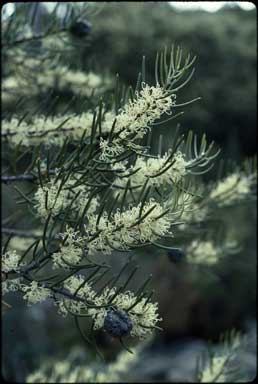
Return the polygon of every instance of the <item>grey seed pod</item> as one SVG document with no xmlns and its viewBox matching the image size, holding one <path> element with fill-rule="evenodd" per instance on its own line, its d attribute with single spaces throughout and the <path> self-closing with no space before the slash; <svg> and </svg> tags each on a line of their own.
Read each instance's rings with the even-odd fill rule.
<svg viewBox="0 0 258 384">
<path fill-rule="evenodd" d="M 131 320 L 129 316 L 126 312 L 122 310 L 118 310 L 114 308 L 110 308 L 108 311 L 104 321 L 104 328 L 108 333 L 114 337 L 120 337 L 128 335 L 132 329 L 133 325 Z"/>
<path fill-rule="evenodd" d="M 81 38 L 86 36 L 90 33 L 92 26 L 88 21 L 84 20 L 79 20 L 73 24 L 70 28 L 70 30 L 71 34 L 77 37 Z"/>
</svg>

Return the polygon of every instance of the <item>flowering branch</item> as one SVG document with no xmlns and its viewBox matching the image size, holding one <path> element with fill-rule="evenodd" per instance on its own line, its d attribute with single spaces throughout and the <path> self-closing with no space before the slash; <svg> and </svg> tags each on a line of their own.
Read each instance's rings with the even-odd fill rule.
<svg viewBox="0 0 258 384">
<path fill-rule="evenodd" d="M 15 164 L 19 154 L 27 148 L 32 159 L 24 175 L 2 176 L 1 182 L 37 181 L 36 191 L 30 199 L 16 187 L 34 215 L 40 219 L 43 227 L 42 236 L 33 236 L 25 231 L 8 228 L 2 228 L 2 234 L 41 239 L 32 252 L 35 243 L 29 246 L 22 257 L 5 247 L 2 259 L 5 274 L 16 274 L 17 278 L 4 281 L 4 292 L 18 290 L 22 292 L 29 305 L 38 303 L 48 298 L 53 298 L 60 314 L 70 314 L 76 317 L 91 317 L 94 330 L 102 329 L 117 338 L 129 335 L 144 338 L 156 328 L 160 319 L 157 312 L 157 304 L 149 302 L 153 293 L 146 290 L 148 278 L 134 294 L 126 289 L 137 269 L 133 269 L 122 284 L 117 284 L 121 271 L 100 285 L 111 267 L 90 259 L 98 255 L 104 257 L 115 252 L 129 252 L 138 248 L 152 245 L 180 256 L 184 255 L 184 250 L 167 244 L 167 241 L 177 241 L 175 228 L 195 221 L 186 216 L 197 206 L 198 214 L 202 213 L 197 203 L 197 196 L 204 203 L 212 201 L 216 203 L 232 183 L 231 179 L 219 184 L 202 199 L 192 180 L 197 175 L 208 171 L 220 150 L 214 151 L 214 142 L 208 144 L 204 134 L 199 144 L 196 136 L 190 131 L 186 137 L 175 132 L 172 146 L 164 154 L 161 136 L 156 154 L 152 152 L 150 134 L 154 124 L 162 123 L 164 117 L 173 115 L 175 107 L 182 107 L 190 102 L 176 104 L 176 92 L 190 80 L 193 70 L 184 82 L 183 78 L 194 61 L 188 56 L 181 66 L 182 52 L 177 50 L 175 59 L 172 53 L 168 63 L 165 50 L 157 59 L 155 70 L 156 85 L 145 84 L 144 69 L 135 90 L 119 100 L 119 93 L 116 88 L 114 104 L 106 106 L 101 99 L 99 105 L 80 114 L 65 114 L 51 117 L 42 115 L 17 117 L 4 121 L 4 133 L 8 138 L 8 145 L 15 149 Z M 203 264 L 203 254 L 211 256 L 205 263 L 213 266 L 218 258 L 218 249 L 207 241 L 189 245 L 185 258 L 188 262 Z M 233 181 L 238 182 L 238 189 L 233 182 L 237 195 L 247 196 L 249 179 L 242 183 L 235 176 Z M 93 272 L 87 276 L 78 275 L 79 271 L 93 268 Z M 32 254 L 32 260 L 26 265 L 23 261 Z M 53 275 L 49 275 L 49 267 L 55 270 Z M 45 278 L 37 272 L 47 271 Z M 166 245 L 160 244 L 164 240 Z"/>
</svg>

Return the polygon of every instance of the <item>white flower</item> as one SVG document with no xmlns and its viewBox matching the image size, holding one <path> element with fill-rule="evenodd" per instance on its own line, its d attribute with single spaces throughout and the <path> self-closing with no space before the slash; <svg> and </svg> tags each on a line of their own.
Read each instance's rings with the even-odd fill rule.
<svg viewBox="0 0 258 384">
<path fill-rule="evenodd" d="M 72 351 L 65 360 L 59 361 L 48 361 L 41 364 L 40 369 L 35 371 L 27 376 L 26 383 L 56 383 L 54 382 L 63 383 L 121 383 L 125 373 L 129 371 L 130 367 L 136 362 L 139 357 L 139 346 L 132 348 L 133 353 L 129 353 L 125 351 L 120 352 L 115 361 L 111 363 L 103 365 L 97 364 L 77 364 L 75 368 L 73 363 L 74 359 L 73 356 L 77 357 L 81 356 L 79 349 L 78 354 L 75 348 Z"/>
<path fill-rule="evenodd" d="M 150 176 L 149 183 L 153 185 L 160 185 L 176 183 L 182 179 L 186 175 L 187 171 L 187 164 L 182 153 L 179 150 L 173 157 L 173 158 L 166 163 L 167 159 L 168 161 L 169 154 L 165 154 L 163 157 L 155 158 L 137 157 L 136 163 L 127 170 L 126 174 L 132 173 L 132 175 L 128 177 L 124 177 L 120 178 L 119 176 L 125 176 L 121 172 L 113 184 L 125 187 L 129 177 L 130 178 L 132 187 L 142 185 L 146 182 L 146 178 Z M 171 164 L 172 164 L 166 171 L 161 174 L 159 174 L 167 168 Z M 115 170 L 116 169 L 112 165 L 112 169 Z"/>
<path fill-rule="evenodd" d="M 92 72 L 86 73 L 77 70 L 77 71 L 72 70 L 67 67 L 57 67 L 50 69 L 46 70 L 41 74 L 37 75 L 37 81 L 45 88 L 52 88 L 55 86 L 62 90 L 70 89 L 76 94 L 78 93 L 84 96 L 90 97 L 93 91 L 100 93 L 106 90 L 110 85 L 110 79 L 106 77 L 101 76 Z"/>
<path fill-rule="evenodd" d="M 21 252 L 23 252 L 29 248 L 35 240 L 34 237 L 29 237 L 13 236 L 10 241 L 9 246 L 11 248 L 14 250 Z M 38 236 L 42 236 L 42 231 L 40 230 L 35 230 L 31 232 L 33 232 L 33 235 Z"/>
<path fill-rule="evenodd" d="M 68 67 L 59 65 L 51 68 L 47 62 L 41 63 L 41 71 L 35 73 L 35 68 L 38 64 L 34 59 L 34 63 L 26 63 L 27 68 L 29 64 L 34 70 L 35 77 L 34 79 L 35 83 L 34 92 L 36 93 L 38 87 L 40 87 L 40 90 L 46 92 L 52 88 L 56 88 L 62 91 L 70 90 L 76 94 L 81 94 L 79 95 L 90 97 L 93 91 L 100 93 L 103 93 L 106 89 L 110 87 L 111 80 L 106 76 L 104 77 L 92 72 L 85 73 L 81 71 L 69 69 Z M 45 42 L 48 46 L 54 44 L 57 49 L 56 43 L 57 44 L 56 38 L 51 44 L 51 40 L 49 37 Z M 60 49 L 63 49 L 63 46 L 60 46 Z M 20 82 L 21 80 L 19 77 L 18 79 Z"/>
<path fill-rule="evenodd" d="M 113 171 L 121 172 L 122 173 L 128 170 L 127 166 L 128 162 L 127 160 L 123 161 L 117 162 L 113 164 L 112 165 L 111 167 Z"/>
<path fill-rule="evenodd" d="M 124 107 L 116 117 L 115 132 L 120 132 L 118 137 L 116 138 L 110 143 L 106 140 L 102 139 L 100 146 L 102 150 L 101 159 L 106 160 L 111 157 L 121 154 L 128 145 L 131 146 L 135 140 L 143 138 L 153 122 L 161 117 L 164 113 L 168 113 L 171 108 L 174 104 L 174 101 L 175 95 L 169 95 L 163 88 L 158 85 L 154 86 L 144 85 L 143 83 L 140 93 L 137 93 L 134 101 L 130 100 Z"/>
<path fill-rule="evenodd" d="M 207 206 L 204 206 L 200 204 L 194 202 L 190 204 L 186 204 L 186 206 L 180 218 L 180 219 L 183 223 L 178 226 L 179 231 L 180 230 L 185 230 L 188 225 L 191 225 L 192 221 L 194 223 L 199 223 L 204 221 L 207 217 L 209 210 Z"/>
<path fill-rule="evenodd" d="M 141 213 L 141 217 L 147 216 L 140 220 L 140 214 L 141 204 L 131 207 L 127 210 L 122 212 L 119 209 L 108 218 L 107 212 L 103 213 L 97 226 L 97 215 L 93 215 L 89 216 L 89 223 L 85 226 L 87 246 L 89 250 L 89 254 L 93 254 L 98 251 L 109 255 L 115 249 L 122 249 L 126 250 L 138 244 L 156 240 L 160 236 L 168 233 L 170 226 L 170 221 L 166 215 L 164 215 L 165 210 L 159 203 L 152 199 L 150 199 L 144 206 Z M 97 231 L 101 231 L 97 237 L 91 241 L 91 239 Z"/>
<path fill-rule="evenodd" d="M 79 263 L 82 257 L 82 249 L 72 244 L 70 244 L 66 246 L 61 246 L 60 250 L 59 252 L 55 252 L 52 256 L 53 263 L 53 267 L 54 269 L 59 268 L 65 268 L 69 269 L 69 264 L 75 265 Z"/>
<path fill-rule="evenodd" d="M 26 301 L 27 299 L 28 305 L 30 305 L 35 304 L 43 301 L 50 297 L 51 293 L 50 289 L 40 286 L 37 281 L 32 281 L 29 286 L 27 286 L 23 287 L 23 291 L 26 292 L 24 296 L 23 297 Z"/>
<path fill-rule="evenodd" d="M 78 235 L 80 231 L 74 232 L 72 228 L 66 225 L 66 229 L 64 233 L 58 235 L 56 236 L 63 239 L 66 238 L 65 244 L 61 245 L 60 250 L 52 255 L 53 269 L 59 268 L 63 268 L 70 269 L 69 263 L 73 265 L 77 264 L 81 261 L 83 254 L 83 245 L 84 241 L 82 237 Z"/>
<path fill-rule="evenodd" d="M 23 146 L 30 146 L 42 143 L 48 146 L 52 144 L 53 145 L 61 146 L 67 137 L 74 141 L 79 140 L 86 130 L 86 137 L 90 136 L 93 119 L 93 113 L 89 112 L 85 112 L 79 115 L 71 114 L 46 118 L 43 116 L 37 116 L 30 122 L 22 121 L 19 125 L 19 118 L 14 117 L 9 121 L 4 120 L 2 126 L 2 133 L 9 134 L 8 139 L 10 143 L 16 145 L 21 141 Z M 103 118 L 102 125 L 102 129 L 103 133 L 111 129 L 112 125 L 110 122 L 114 117 L 113 113 L 107 112 Z"/>
<path fill-rule="evenodd" d="M 8 279 L 2 282 L 2 295 L 4 295 L 8 293 L 8 292 L 12 292 L 17 291 L 23 288 L 24 286 L 21 281 L 23 280 L 21 278 L 17 278 L 15 279 L 11 279 L 13 280 Z"/>
<path fill-rule="evenodd" d="M 187 260 L 192 263 L 199 264 L 203 264 L 212 265 L 217 263 L 220 256 L 221 256 L 221 252 L 214 245 L 211 241 L 205 241 L 201 242 L 201 241 L 194 240 L 187 248 Z"/>
<path fill-rule="evenodd" d="M 223 372 L 224 367 L 226 363 L 226 361 L 228 357 L 227 355 L 223 356 L 214 356 L 211 361 L 209 365 L 202 371 L 201 376 L 200 382 L 204 383 L 221 382 L 226 382 L 226 378 Z"/>
<path fill-rule="evenodd" d="M 80 275 L 75 275 L 68 278 L 70 279 L 65 280 L 64 286 L 69 292 L 73 294 L 77 291 L 77 292 L 76 296 L 85 298 L 87 301 L 91 300 L 95 293 L 92 289 L 91 285 L 89 283 L 85 282 L 85 280 L 84 276 Z"/>
<path fill-rule="evenodd" d="M 45 219 L 51 211 L 53 215 L 57 215 L 61 211 L 69 207 L 75 195 L 79 193 L 78 197 L 73 203 L 73 210 L 79 211 L 80 214 L 82 214 L 87 203 L 89 199 L 89 193 L 86 186 L 82 184 L 77 186 L 74 186 L 77 181 L 76 175 L 72 175 L 66 182 L 59 191 L 61 180 L 58 180 L 55 184 L 55 179 L 53 178 L 46 184 L 42 187 L 40 185 L 34 196 L 35 203 L 35 207 L 39 216 Z M 95 212 L 98 206 L 98 201 L 97 197 L 92 198 L 86 214 L 86 216 Z M 46 197 L 47 199 L 47 209 L 46 206 Z"/>
<path fill-rule="evenodd" d="M 21 258 L 21 256 L 17 254 L 16 250 L 9 250 L 2 255 L 2 272 L 7 273 L 11 271 L 18 271 L 19 269 L 19 265 L 18 265 Z"/>
<path fill-rule="evenodd" d="M 66 304 L 65 300 L 67 299 L 60 298 L 62 299 L 57 299 L 54 301 L 54 305 L 58 307 L 57 313 L 62 316 L 65 317 L 67 316 L 68 312 L 67 307 L 66 309 Z"/>
<path fill-rule="evenodd" d="M 27 380 L 26 378 L 27 383 L 46 383 L 48 379 L 47 375 L 44 373 L 40 371 L 35 371 L 27 376 Z"/>
<path fill-rule="evenodd" d="M 34 196 L 35 202 L 35 207 L 37 211 L 39 216 L 45 219 L 48 215 L 50 211 L 54 214 L 58 214 L 63 207 L 66 202 L 67 190 L 66 192 L 63 188 L 60 192 L 58 196 L 57 195 L 60 182 L 55 184 L 53 179 L 42 188 L 40 185 Z M 46 205 L 46 197 L 47 199 L 47 208 Z"/>
<path fill-rule="evenodd" d="M 139 359 L 139 354 L 141 347 L 142 349 L 142 344 L 132 348 L 132 353 L 128 353 L 127 351 L 123 351 L 119 353 L 116 360 L 107 367 L 108 371 L 108 373 L 119 375 L 123 372 L 127 372 L 131 365 Z"/>
<path fill-rule="evenodd" d="M 99 157 L 103 160 L 107 160 L 111 157 L 115 157 L 122 153 L 124 149 L 124 146 L 120 144 L 120 140 L 118 139 L 113 139 L 111 145 L 108 140 L 101 137 L 99 145 L 102 152 L 101 156 Z"/>
<path fill-rule="evenodd" d="M 233 173 L 225 178 L 224 180 L 218 182 L 215 188 L 210 192 L 210 198 L 216 201 L 222 205 L 228 205 L 239 199 L 243 198 L 250 193 L 252 182 L 252 177 L 245 176 L 238 173 Z"/>
<path fill-rule="evenodd" d="M 4 90 L 17 89 L 19 88 L 19 84 L 16 77 L 12 76 L 10 76 L 8 77 L 3 79 L 2 82 L 2 87 Z"/>
<path fill-rule="evenodd" d="M 85 312 L 87 309 L 87 302 L 92 302 L 95 295 L 95 291 L 92 288 L 90 284 L 85 281 L 85 277 L 81 275 L 75 275 L 64 281 L 63 287 L 70 293 L 75 294 L 76 292 L 76 297 L 80 298 L 85 299 L 85 302 L 79 300 L 75 300 L 67 298 L 58 299 L 55 304 L 59 307 L 58 311 L 61 315 L 66 316 L 68 312 L 67 308 L 74 313 L 80 314 L 83 310 Z"/>
</svg>

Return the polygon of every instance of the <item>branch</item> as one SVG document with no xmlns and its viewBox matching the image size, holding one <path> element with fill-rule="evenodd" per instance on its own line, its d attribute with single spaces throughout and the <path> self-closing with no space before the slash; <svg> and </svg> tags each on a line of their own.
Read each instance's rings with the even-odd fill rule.
<svg viewBox="0 0 258 384">
<path fill-rule="evenodd" d="M 48 32 L 44 34 L 35 35 L 29 38 L 25 38 L 5 43 L 2 44 L 2 47 L 8 47 L 21 44 L 28 42 L 34 41 L 46 38 L 47 37 L 58 34 L 63 32 L 67 32 L 67 28 L 61 28 L 63 29 L 56 30 L 52 32 Z"/>
<path fill-rule="evenodd" d="M 38 283 L 41 285 L 45 288 L 47 288 L 51 290 L 52 292 L 57 293 L 66 297 L 73 300 L 77 301 L 82 302 L 88 306 L 90 308 L 97 308 L 110 307 L 110 304 L 96 305 L 93 304 L 95 303 L 91 300 L 87 301 L 87 299 L 76 296 L 76 295 L 69 292 L 66 289 L 62 288 L 57 288 L 48 283 Z M 22 272 L 21 270 L 18 274 L 27 280 L 32 281 L 30 282 L 35 281 L 28 275 L 28 271 Z"/>
<path fill-rule="evenodd" d="M 19 237 L 34 238 L 40 238 L 41 236 L 36 235 L 30 232 L 22 230 L 9 228 L 1 228 L 1 233 L 3 234 L 10 235 L 14 235 Z"/>
<path fill-rule="evenodd" d="M 81 298 L 70 293 L 64 289 L 62 288 L 57 288 L 47 284 L 48 283 L 40 283 L 43 287 L 48 288 L 52 291 L 74 300 L 76 301 L 80 301 L 85 303 L 85 299 Z M 15 272 L 27 280 L 32 281 L 30 282 L 34 281 L 28 274 L 29 269 L 22 271 L 18 272 L 20 273 Z M 31 265 L 31 269 L 35 268 L 37 266 L 35 265 Z"/>
<path fill-rule="evenodd" d="M 26 133 L 26 137 L 29 138 L 36 138 L 43 137 L 49 134 L 49 133 L 58 132 L 72 132 L 76 129 L 74 127 L 68 128 L 61 128 L 60 126 L 58 127 L 53 129 L 45 130 L 33 130 L 35 131 L 30 130 L 30 131 Z M 7 131 L 1 133 L 1 137 L 5 138 L 5 137 L 18 135 L 20 133 L 17 131 Z M 69 118 L 65 120 L 68 121 L 66 120 L 71 119 Z"/>
<path fill-rule="evenodd" d="M 18 181 L 18 182 L 29 181 L 33 181 L 37 179 L 38 177 L 34 175 L 30 174 L 26 175 L 22 174 L 23 175 L 9 176 L 1 176 L 1 182 L 8 183 Z"/>
<path fill-rule="evenodd" d="M 77 292 L 74 294 L 71 293 L 64 288 L 58 288 L 54 286 L 50 283 L 37 281 L 43 287 L 50 289 L 53 293 L 57 293 L 66 297 L 73 300 L 82 302 L 91 308 L 99 308 L 108 307 L 111 305 L 109 304 L 99 305 L 95 305 L 93 301 L 91 300 L 88 301 L 87 299 L 77 296 Z M 40 260 L 36 261 L 37 260 L 34 260 L 29 264 L 25 266 L 20 268 L 19 271 L 15 270 L 9 272 L 9 273 L 17 275 L 22 277 L 27 280 L 31 282 L 35 280 L 29 275 L 29 272 L 40 267 L 44 261 L 48 259 L 51 254 L 48 254 Z M 78 268 L 77 272 L 81 269 L 83 268 Z M 103 268 L 106 265 L 102 265 Z"/>
</svg>

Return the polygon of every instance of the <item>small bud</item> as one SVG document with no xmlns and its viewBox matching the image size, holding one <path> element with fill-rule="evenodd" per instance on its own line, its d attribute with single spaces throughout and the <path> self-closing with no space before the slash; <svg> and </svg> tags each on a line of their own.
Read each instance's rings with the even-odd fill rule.
<svg viewBox="0 0 258 384">
<path fill-rule="evenodd" d="M 170 262 L 176 263 L 180 262 L 185 258 L 185 254 L 181 249 L 175 248 L 170 250 L 169 250 L 167 254 Z"/>
<path fill-rule="evenodd" d="M 87 36 L 91 30 L 92 26 L 90 23 L 84 20 L 80 20 L 76 22 L 70 27 L 70 33 L 75 36 L 81 38 Z"/>
<path fill-rule="evenodd" d="M 122 310 L 119 310 L 112 308 L 108 310 L 108 311 L 104 321 L 104 328 L 111 336 L 116 337 L 120 337 L 128 335 L 132 329 L 133 326 L 130 318 L 126 312 Z"/>
</svg>

